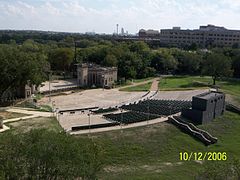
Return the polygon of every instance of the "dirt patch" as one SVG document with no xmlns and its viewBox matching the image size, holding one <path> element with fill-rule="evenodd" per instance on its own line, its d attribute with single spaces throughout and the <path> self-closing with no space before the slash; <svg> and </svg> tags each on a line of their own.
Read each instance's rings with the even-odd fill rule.
<svg viewBox="0 0 240 180">
<path fill-rule="evenodd" d="M 8 125 L 17 130 L 15 131 L 19 132 L 24 133 L 29 131 L 33 129 L 44 128 L 49 129 L 51 130 L 56 128 L 55 125 L 56 124 L 52 122 L 55 121 L 51 118 L 40 117 L 36 118 L 35 118 L 23 120 L 11 123 Z"/>
<path fill-rule="evenodd" d="M 29 115 L 25 114 L 24 114 L 12 112 L 4 111 L 0 111 L 0 119 L 4 119 L 2 120 L 15 118 L 27 116 Z"/>
<path fill-rule="evenodd" d="M 148 164 L 137 166 L 122 165 L 116 166 L 106 166 L 103 170 L 109 173 L 119 173 L 124 172 L 124 173 L 136 171 L 143 171 L 158 172 L 162 172 L 162 169 L 166 167 L 178 166 L 184 164 L 181 162 L 172 163 L 170 162 L 165 162 L 155 165 L 146 165 Z"/>
<path fill-rule="evenodd" d="M 108 166 L 104 168 L 104 172 L 105 171 L 109 173 L 113 173 L 126 172 L 132 172 L 138 169 L 135 167 L 123 165 L 119 165 L 121 166 Z"/>
</svg>

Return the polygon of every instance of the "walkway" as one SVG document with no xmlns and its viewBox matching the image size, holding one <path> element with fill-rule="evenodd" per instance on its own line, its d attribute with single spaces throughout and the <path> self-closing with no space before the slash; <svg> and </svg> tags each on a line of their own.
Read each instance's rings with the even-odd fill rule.
<svg viewBox="0 0 240 180">
<path fill-rule="evenodd" d="M 138 127 L 150 125 L 158 123 L 164 122 L 168 120 L 168 117 L 163 117 L 159 118 L 147 121 L 135 123 L 130 124 L 126 125 L 122 125 L 121 127 L 121 125 L 109 127 L 103 128 L 90 129 L 77 131 L 75 132 L 69 131 L 70 134 L 73 135 L 81 134 L 96 133 L 109 131 L 125 129 L 136 127 Z M 180 114 L 175 114 L 178 115 Z"/>
<path fill-rule="evenodd" d="M 134 83 L 130 84 L 132 85 L 123 86 L 116 88 L 118 90 L 124 88 L 126 88 L 140 85 L 145 84 L 151 82 L 155 82 L 153 81 L 160 79 L 158 78 L 152 78 L 154 79 L 150 79 L 145 81 Z"/>
<path fill-rule="evenodd" d="M 152 83 L 150 90 L 151 91 L 158 91 L 158 86 L 160 78 L 155 78 Z"/>
<path fill-rule="evenodd" d="M 47 112 L 34 111 L 29 109 L 19 108 L 10 108 L 5 111 L 19 113 L 30 115 L 28 116 L 23 116 L 23 117 L 7 119 L 3 120 L 3 128 L 1 130 L 0 128 L 0 133 L 10 129 L 11 128 L 5 125 L 4 124 L 6 123 L 19 121 L 33 118 L 40 117 L 52 117 L 53 115 L 53 113 Z"/>
</svg>

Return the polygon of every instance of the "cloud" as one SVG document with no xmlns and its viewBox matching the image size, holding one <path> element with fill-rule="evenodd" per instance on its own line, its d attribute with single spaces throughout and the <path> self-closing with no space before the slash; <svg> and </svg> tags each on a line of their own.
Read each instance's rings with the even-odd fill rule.
<svg viewBox="0 0 240 180">
<path fill-rule="evenodd" d="M 116 23 L 133 33 L 135 33 L 141 28 L 150 28 L 154 29 L 169 28 L 173 26 L 181 26 L 184 28 L 196 28 L 200 25 L 209 24 L 207 23 L 226 26 L 226 27 L 240 29 L 240 22 L 236 21 L 236 19 L 240 18 L 240 1 L 236 0 L 180 0 L 90 0 L 38 0 L 40 1 L 31 0 L 9 1 L 5 0 L 1 0 L 0 9 L 0 29 L 36 29 L 62 31 L 79 32 L 91 31 L 112 33 L 115 29 Z"/>
</svg>

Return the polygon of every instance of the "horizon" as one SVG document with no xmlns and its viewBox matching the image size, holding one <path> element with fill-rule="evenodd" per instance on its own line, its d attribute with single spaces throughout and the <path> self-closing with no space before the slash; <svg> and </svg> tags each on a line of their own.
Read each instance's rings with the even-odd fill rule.
<svg viewBox="0 0 240 180">
<path fill-rule="evenodd" d="M 29 0 L 15 0 L 9 1 L 5 0 L 1 0 L 0 11 L 0 30 L 27 30 L 59 32 L 78 33 L 94 32 L 97 34 L 111 34 L 116 33 L 116 24 L 119 24 L 119 33 L 122 27 L 131 34 L 135 34 L 141 29 L 153 29 L 157 30 L 164 29 L 169 29 L 175 26 L 179 26 L 183 29 L 196 29 L 202 25 L 213 24 L 217 26 L 223 26 L 228 29 L 240 29 L 240 22 L 234 21 L 240 17 L 240 2 L 236 2 L 235 0 L 214 0 L 210 2 L 206 0 L 197 0 L 193 2 L 189 0 L 179 1 L 181 0 L 133 0 L 129 1 L 121 0 L 96 0 L 90 2 L 86 0 L 41 0 L 37 1 Z"/>
</svg>

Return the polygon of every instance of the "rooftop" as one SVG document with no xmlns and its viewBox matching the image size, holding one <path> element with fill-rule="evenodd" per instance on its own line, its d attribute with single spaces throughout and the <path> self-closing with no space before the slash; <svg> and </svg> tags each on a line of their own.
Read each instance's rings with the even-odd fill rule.
<svg viewBox="0 0 240 180">
<path fill-rule="evenodd" d="M 209 92 L 203 93 L 196 96 L 194 96 L 202 99 L 211 99 L 218 96 L 222 96 L 223 94 L 224 93 L 211 91 Z"/>
</svg>

